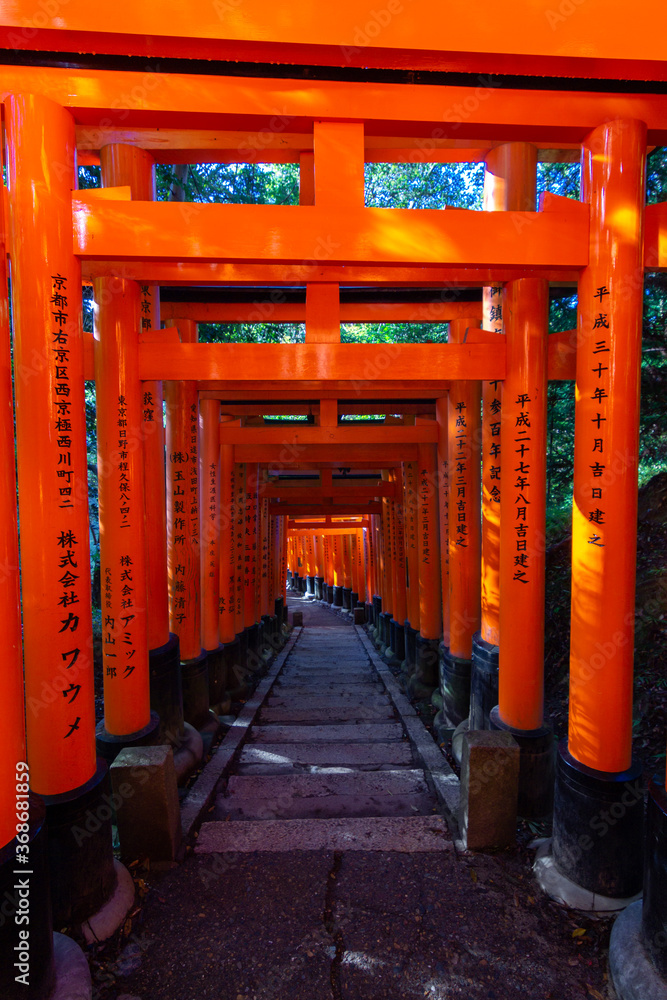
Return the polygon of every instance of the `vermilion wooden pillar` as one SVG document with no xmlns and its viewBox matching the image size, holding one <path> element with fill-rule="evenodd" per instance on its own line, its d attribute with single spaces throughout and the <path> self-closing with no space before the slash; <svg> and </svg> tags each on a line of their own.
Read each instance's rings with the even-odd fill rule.
<svg viewBox="0 0 667 1000">
<path fill-rule="evenodd" d="M 148 731 L 155 728 L 157 720 L 151 723 L 148 663 L 146 558 L 144 486 L 141 441 L 141 391 L 138 360 L 138 335 L 140 320 L 139 285 L 117 279 L 99 278 L 94 281 L 95 309 L 95 364 L 97 411 L 98 481 L 100 528 L 100 555 L 103 596 L 104 725 L 98 728 L 98 746 L 102 755 L 112 759 L 122 747 L 144 739 Z"/>
<path fill-rule="evenodd" d="M 441 682 L 443 720 L 450 726 L 458 726 L 469 714 L 471 661 L 473 635 L 480 627 L 480 458 L 481 416 L 480 385 L 476 382 L 453 381 L 450 386 L 448 401 L 449 527 L 450 641 L 443 660 Z M 480 325 L 478 320 L 463 318 L 450 323 L 450 343 L 462 343 L 468 329 Z"/>
<path fill-rule="evenodd" d="M 391 636 L 391 622 L 393 615 L 393 547 L 390 500 L 384 496 L 381 502 L 382 512 L 378 519 L 378 528 L 382 551 L 380 588 L 381 596 L 381 611 L 379 621 L 379 644 L 383 653 L 390 646 Z M 389 470 L 382 469 L 382 482 L 389 483 Z"/>
<path fill-rule="evenodd" d="M 94 813 L 109 787 L 106 762 L 96 762 L 86 437 L 80 266 L 72 251 L 71 196 L 76 185 L 74 120 L 68 111 L 39 95 L 11 95 L 5 103 L 9 221 L 16 411 L 27 740 L 30 788 L 45 798 L 52 821 L 49 836 L 52 898 L 57 926 L 89 917 L 107 901 L 115 887 L 110 820 L 101 823 L 86 848 L 97 878 L 91 885 L 91 865 L 76 864 L 81 852 L 71 831 L 83 798 Z M 36 970 L 35 979 L 51 971 L 51 955 L 43 952 L 43 969 Z M 10 585 L 4 599 L 10 602 L 15 592 Z M 35 845 L 34 862 L 41 862 Z M 9 482 L 12 467 L 5 467 Z M 43 830 L 43 813 L 37 825 Z"/>
<path fill-rule="evenodd" d="M 407 615 L 405 539 L 404 534 L 404 510 L 402 500 L 402 477 L 399 469 L 399 474 L 392 470 L 391 479 L 397 491 L 396 497 L 391 501 L 393 514 L 394 542 L 394 574 L 395 584 L 394 588 L 393 615 L 391 626 L 391 648 L 398 663 L 403 663 L 405 656 L 405 623 Z"/>
<path fill-rule="evenodd" d="M 520 816 L 541 817 L 550 813 L 553 800 L 554 755 L 553 732 L 543 724 L 544 682 L 544 643 L 546 464 L 548 282 L 530 278 L 508 282 L 504 293 L 503 306 L 507 344 L 507 374 L 503 385 L 502 436 L 505 459 L 501 475 L 500 604 L 500 643 L 499 706 L 490 712 L 491 727 L 510 730 L 521 749 L 518 808 Z M 517 622 L 529 623 L 529 628 L 517 629 Z"/>
<path fill-rule="evenodd" d="M 335 607 L 343 607 L 343 573 L 342 536 L 334 534 L 331 538 L 333 562 L 333 603 Z"/>
<path fill-rule="evenodd" d="M 15 870 L 22 864 L 16 858 L 22 854 L 29 860 L 31 901 L 35 901 L 35 910 L 30 913 L 29 943 L 31 983 L 45 996 L 54 984 L 53 940 L 51 910 L 48 889 L 48 872 L 43 860 L 46 849 L 43 803 L 34 795 L 30 799 L 29 774 L 26 758 L 23 660 L 14 431 L 14 416 L 6 255 L 7 222 L 3 186 L 0 210 L 0 459 L 4 472 L 0 494 L 0 564 L 3 568 L 3 599 L 0 609 L 0 620 L 4 642 L 3 668 L 0 672 L 0 700 L 2 719 L 0 735 L 0 878 L 3 886 L 16 886 Z M 15 966 L 27 932 L 8 891 L 0 927 L 0 994 L 15 997 L 28 988 L 14 978 L 19 971 Z M 41 878 L 34 874 L 42 868 Z"/>
<path fill-rule="evenodd" d="M 235 595 L 235 534 L 234 511 L 235 475 L 236 469 L 234 463 L 233 446 L 228 444 L 220 444 L 220 534 L 219 551 L 220 573 L 219 627 L 220 641 L 225 645 L 234 643 L 236 639 Z"/>
<path fill-rule="evenodd" d="M 205 652 L 201 641 L 201 580 L 200 557 L 201 534 L 199 457 L 200 451 L 199 428 L 199 405 L 197 385 L 193 381 L 165 382 L 167 424 L 166 429 L 168 555 L 170 595 L 170 627 L 179 637 L 182 670 L 184 720 L 196 728 L 203 726 L 208 718 L 208 675 Z M 195 343 L 197 339 L 197 324 L 190 320 L 178 320 L 182 342 Z"/>
<path fill-rule="evenodd" d="M 500 591 L 499 583 L 501 443 L 500 426 L 503 384 L 500 380 L 482 383 L 482 524 L 481 547 L 481 615 L 480 632 L 473 635 L 471 685 L 470 724 L 472 729 L 489 728 L 489 710 L 496 704 L 498 688 Z M 537 148 L 530 143 L 514 142 L 495 147 L 487 154 L 484 190 L 484 208 L 488 211 L 534 212 L 536 204 Z M 483 327 L 502 335 L 504 327 L 503 285 L 496 284 L 483 288 Z"/>
<path fill-rule="evenodd" d="M 343 573 L 343 589 L 342 593 L 343 607 L 346 610 L 350 610 L 351 604 L 352 582 L 352 562 L 351 537 L 348 533 L 341 536 L 342 569 Z"/>
<path fill-rule="evenodd" d="M 437 449 L 438 461 L 439 524 L 441 543 L 441 576 L 443 631 L 443 639 L 445 647 L 449 647 L 450 640 L 449 629 L 450 608 L 449 595 L 449 472 L 448 395 L 436 399 L 436 418 L 438 425 L 438 445 Z"/>
<path fill-rule="evenodd" d="M 406 552 L 407 566 L 406 622 L 405 626 L 406 670 L 408 675 L 413 672 L 416 664 L 416 638 L 419 631 L 420 619 L 419 592 L 419 538 L 418 534 L 419 500 L 417 491 L 418 475 L 418 462 L 413 462 L 403 463 L 402 472 L 404 495 Z"/>
<path fill-rule="evenodd" d="M 419 453 L 417 491 L 419 499 L 418 518 L 420 619 L 420 631 L 416 641 L 416 668 L 407 688 L 413 698 L 430 698 L 439 678 L 439 643 L 442 632 L 442 607 L 440 585 L 440 555 L 437 464 L 437 450 L 435 445 L 419 444 Z"/>
<path fill-rule="evenodd" d="M 259 466 L 254 463 L 246 467 L 245 498 L 245 514 L 243 571 L 244 577 L 244 625 L 248 635 L 249 660 L 248 665 L 252 668 L 258 669 L 259 633 L 259 610 L 258 587 L 259 525 Z"/>
<path fill-rule="evenodd" d="M 579 280 L 578 331 L 576 379 L 569 736 L 559 747 L 554 815 L 554 859 L 558 868 L 582 887 L 614 897 L 627 897 L 641 889 L 642 797 L 637 795 L 631 805 L 621 795 L 640 780 L 642 769 L 631 754 L 639 398 L 643 273 L 643 227 L 645 192 L 646 125 L 636 120 L 617 120 L 598 127 L 585 140 L 582 150 L 582 197 L 590 206 L 590 259 Z M 587 831 L 602 805 L 623 811 L 623 817 L 587 852 L 573 852 L 582 833 Z"/>
<path fill-rule="evenodd" d="M 163 390 L 161 381 L 144 381 L 142 385 L 142 423 L 146 494 L 146 523 L 148 612 L 147 621 L 149 650 L 159 650 L 158 655 L 151 658 L 151 670 L 163 668 L 165 659 L 177 668 L 178 652 L 176 637 L 169 634 L 169 618 L 165 481 L 165 439 L 163 415 Z M 130 185 L 132 200 L 155 201 L 154 160 L 147 151 L 135 146 L 116 143 L 103 147 L 100 153 L 103 187 Z M 159 285 L 140 285 L 140 329 L 142 334 L 160 328 L 160 308 Z"/>
<path fill-rule="evenodd" d="M 233 511 L 233 544 L 235 572 L 235 616 L 237 636 L 242 643 L 245 627 L 244 604 L 244 556 L 245 534 L 245 482 L 246 468 L 244 463 L 236 463 L 234 479 L 235 483 L 235 495 Z"/>
</svg>

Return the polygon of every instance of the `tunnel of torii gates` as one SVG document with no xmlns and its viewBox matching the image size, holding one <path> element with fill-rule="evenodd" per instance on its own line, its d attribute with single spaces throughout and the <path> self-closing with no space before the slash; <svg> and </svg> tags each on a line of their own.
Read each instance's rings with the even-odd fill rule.
<svg viewBox="0 0 667 1000">
<path fill-rule="evenodd" d="M 122 748 L 154 742 L 180 743 L 247 691 L 285 635 L 286 582 L 334 605 L 363 609 L 386 656 L 402 663 L 407 691 L 417 700 L 436 695 L 440 727 L 500 728 L 513 734 L 521 748 L 519 813 L 530 818 L 549 813 L 555 779 L 553 862 L 575 885 L 620 900 L 640 892 L 645 868 L 644 934 L 656 968 L 666 976 L 667 949 L 653 946 L 667 923 L 664 887 L 667 832 L 664 775 L 649 788 L 649 847 L 644 864 L 642 769 L 631 750 L 639 395 L 643 271 L 667 269 L 667 204 L 644 205 L 647 151 L 667 142 L 667 104 L 652 93 L 532 91 L 350 80 L 300 80 L 25 65 L 9 61 L 2 71 L 4 187 L 1 265 L 11 276 L 12 366 L 7 272 L 0 283 L 3 490 L 0 527 L 4 596 L 0 609 L 5 646 L 0 681 L 0 832 L 3 895 L 15 885 L 16 854 L 30 850 L 32 948 L 43 957 L 34 995 L 47 995 L 51 973 L 49 893 L 34 889 L 49 869 L 55 926 L 82 922 L 115 891 L 110 817 L 84 839 L 73 834 L 108 793 L 108 765 Z M 569 733 L 556 752 L 543 709 L 547 380 L 568 378 L 576 383 Z M 155 163 L 299 162 L 299 206 L 193 204 L 155 201 Z M 364 162 L 485 162 L 484 211 L 373 209 L 364 205 Z M 103 642 L 104 720 L 95 725 L 84 379 L 96 385 Z M 340 321 L 449 323 L 447 344 L 341 344 Z M 305 322 L 303 344 L 198 343 L 198 322 Z M 535 211 L 537 160 L 582 162 L 581 201 L 543 194 Z M 549 296 L 579 293 L 576 330 L 548 333 Z M 55 29 L 27 35 L 0 28 L 6 48 L 68 48 Z M 101 164 L 101 189 L 76 190 L 77 163 Z M 94 336 L 82 332 L 81 283 L 93 284 Z M 591 836 L 592 822 L 605 809 L 617 818 L 604 837 Z M 461 104 L 457 131 L 442 129 L 443 109 Z M 11 954 L 16 928 L 2 921 L 2 958 Z M 30 798 L 17 829 L 16 795 Z M 76 20 L 77 2 L 57 16 Z"/>
</svg>

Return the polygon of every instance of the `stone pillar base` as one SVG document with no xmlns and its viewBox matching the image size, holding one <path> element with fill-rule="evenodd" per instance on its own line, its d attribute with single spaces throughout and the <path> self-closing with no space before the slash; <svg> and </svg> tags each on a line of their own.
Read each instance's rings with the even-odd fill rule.
<svg viewBox="0 0 667 1000">
<path fill-rule="evenodd" d="M 334 607 L 343 607 L 343 587 L 334 584 L 333 591 L 333 603 Z"/>
<path fill-rule="evenodd" d="M 553 795 L 555 771 L 555 751 L 553 731 L 549 726 L 543 726 L 538 729 L 529 731 L 519 730 L 509 726 L 501 720 L 497 706 L 492 709 L 490 716 L 490 729 L 506 731 L 512 734 L 520 749 L 520 761 L 518 815 L 526 819 L 547 819 L 553 811 Z"/>
<path fill-rule="evenodd" d="M 129 748 L 122 751 L 111 766 L 110 773 L 114 795 L 122 860 L 127 861 L 147 857 L 153 862 L 170 862 L 174 860 L 181 840 L 180 811 L 172 747 L 158 746 L 142 748 Z"/>
<path fill-rule="evenodd" d="M 644 893 L 642 923 L 642 932 L 645 945 L 655 967 L 664 980 L 667 988 L 667 795 L 664 784 L 657 775 L 649 782 L 646 840 L 646 861 L 644 875 Z"/>
<path fill-rule="evenodd" d="M 509 732 L 467 732 L 463 738 L 461 769 L 460 804 L 459 825 L 463 841 L 468 850 L 479 850 L 503 848 L 515 843 L 516 836 L 518 780 L 519 776 L 519 748 Z"/>
<path fill-rule="evenodd" d="M 98 757 L 103 759 L 109 765 L 113 762 L 122 749 L 127 747 L 156 745 L 159 741 L 159 719 L 155 713 L 151 711 L 149 723 L 140 730 L 134 733 L 122 735 L 109 734 L 102 721 L 96 725 L 96 749 Z"/>
<path fill-rule="evenodd" d="M 343 586 L 342 591 L 342 606 L 344 610 L 351 610 L 351 589 Z"/>
</svg>

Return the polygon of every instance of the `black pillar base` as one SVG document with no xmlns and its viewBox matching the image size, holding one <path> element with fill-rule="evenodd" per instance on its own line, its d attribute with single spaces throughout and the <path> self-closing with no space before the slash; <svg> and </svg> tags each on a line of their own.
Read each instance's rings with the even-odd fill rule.
<svg viewBox="0 0 667 1000">
<path fill-rule="evenodd" d="M 321 576 L 316 576 L 314 579 L 314 591 L 316 600 L 323 600 L 324 584 L 324 578 Z"/>
<path fill-rule="evenodd" d="M 106 760 L 98 758 L 95 773 L 87 783 L 69 792 L 45 797 L 53 923 L 55 927 L 76 926 L 99 911 L 115 891 L 117 882 L 112 847 L 112 819 L 114 803 Z M 154 728 L 157 734 L 157 719 Z"/>
<path fill-rule="evenodd" d="M 463 720 L 468 718 L 470 710 L 471 684 L 471 661 L 452 655 L 448 647 L 444 647 L 444 651 L 439 664 L 439 685 L 442 697 L 442 722 L 446 727 L 457 728 Z"/>
<path fill-rule="evenodd" d="M 559 744 L 556 762 L 553 832 L 553 858 L 557 869 L 574 883 L 592 892 L 616 899 L 625 899 L 641 892 L 643 872 L 643 789 L 641 764 L 634 759 L 628 771 L 607 773 L 590 768 L 571 757 L 565 739 Z"/>
<path fill-rule="evenodd" d="M 350 609 L 352 610 L 358 606 L 359 602 L 359 596 L 357 592 L 351 591 L 350 598 Z"/>
<path fill-rule="evenodd" d="M 549 817 L 553 810 L 553 802 L 555 771 L 555 752 L 553 730 L 546 725 L 534 730 L 519 730 L 504 723 L 499 716 L 498 706 L 494 706 L 490 714 L 490 729 L 511 732 L 520 749 L 519 786 L 517 809 L 518 816 L 525 819 L 543 819 Z"/>
<path fill-rule="evenodd" d="M 404 624 L 404 634 L 405 652 L 406 670 L 408 674 L 413 673 L 416 666 L 416 643 L 418 631 L 410 626 L 407 620 Z"/>
<path fill-rule="evenodd" d="M 306 578 L 306 592 L 308 596 L 315 596 L 315 577 L 309 574 Z"/>
<path fill-rule="evenodd" d="M 220 702 L 226 702 L 230 700 L 233 693 L 240 683 L 242 675 L 240 668 L 240 644 L 237 638 L 234 641 L 221 644 L 222 656 L 222 672 L 224 680 L 224 686 L 220 700 Z M 212 701 L 211 704 L 218 704 Z"/>
<path fill-rule="evenodd" d="M 326 594 L 325 599 L 328 603 L 333 605 L 334 601 L 334 589 L 333 585 L 327 584 L 325 588 L 326 590 Z"/>
<path fill-rule="evenodd" d="M 342 590 L 342 605 L 344 610 L 351 610 L 351 588 L 343 587 Z"/>
<path fill-rule="evenodd" d="M 121 751 L 127 747 L 146 746 L 156 745 L 159 741 L 160 721 L 156 713 L 151 711 L 150 720 L 148 724 L 140 730 L 134 733 L 122 735 L 116 735 L 108 733 L 102 720 L 96 725 L 96 748 L 97 756 L 105 761 L 109 765 L 113 762 Z M 180 736 L 177 732 L 176 737 Z"/>
<path fill-rule="evenodd" d="M 166 644 L 149 651 L 150 697 L 150 708 L 156 712 L 160 720 L 159 731 L 159 741 L 164 742 L 171 742 L 181 737 L 184 731 L 184 725 L 181 667 L 178 636 L 171 633 Z"/>
<path fill-rule="evenodd" d="M 405 658 L 405 632 L 404 625 L 398 622 L 392 618 L 390 625 L 390 639 L 391 649 L 400 664 Z"/>
<path fill-rule="evenodd" d="M 262 615 L 262 622 L 260 652 L 261 657 L 267 662 L 274 656 L 279 647 L 279 640 L 277 637 L 277 620 L 275 616 L 267 615 Z"/>
<path fill-rule="evenodd" d="M 300 589 L 300 577 L 298 572 L 294 572 L 292 576 L 292 586 L 294 590 L 298 592 Z"/>
<path fill-rule="evenodd" d="M 470 677 L 470 730 L 490 730 L 490 712 L 498 703 L 499 647 L 483 640 L 479 631 L 473 635 L 472 648 L 472 663 Z"/>
<path fill-rule="evenodd" d="M 284 598 L 281 596 L 274 599 L 274 613 L 278 621 L 279 625 L 282 624 L 284 602 Z"/>
<path fill-rule="evenodd" d="M 642 937 L 646 948 L 656 969 L 663 978 L 667 981 L 667 791 L 657 775 L 649 783 L 646 838 L 646 861 L 644 875 L 644 889 L 642 913 Z"/>
<path fill-rule="evenodd" d="M 288 623 L 288 618 L 289 610 L 287 604 L 285 604 L 283 608 L 282 623 L 285 625 L 289 624 Z"/>
<path fill-rule="evenodd" d="M 299 579 L 299 592 L 302 594 L 306 594 L 307 590 L 307 581 L 306 577 L 301 576 Z"/>
<path fill-rule="evenodd" d="M 237 701 L 246 697 L 250 690 L 247 681 L 247 670 L 245 665 L 247 656 L 247 636 L 245 628 L 241 633 L 237 633 L 236 639 L 231 643 L 225 644 L 225 656 L 227 664 L 227 672 L 229 688 L 229 695 L 232 701 Z"/>
<path fill-rule="evenodd" d="M 16 837 L 0 850 L 0 996 L 5 1000 L 46 1000 L 55 985 L 54 953 L 45 805 L 39 797 L 30 794 L 29 806 L 23 814 L 26 818 Z M 26 857 L 29 863 L 24 865 L 16 860 L 18 856 Z M 31 874 L 13 874 L 23 867 Z M 27 977 L 17 982 L 16 977 Z"/>
<path fill-rule="evenodd" d="M 419 633 L 416 637 L 416 648 L 415 676 L 421 683 L 429 687 L 435 688 L 439 682 L 439 639 L 425 638 Z"/>
<path fill-rule="evenodd" d="M 391 624 L 392 616 L 391 612 L 387 611 L 380 614 L 380 634 L 381 642 L 384 647 L 389 647 L 391 640 Z"/>
<path fill-rule="evenodd" d="M 198 657 L 181 662 L 184 714 L 185 721 L 197 729 L 202 728 L 209 720 L 209 687 L 208 662 L 206 652 L 202 649 Z"/>
<path fill-rule="evenodd" d="M 209 707 L 218 705 L 226 700 L 226 693 L 228 689 L 227 676 L 227 665 L 225 660 L 223 644 L 220 644 L 214 649 L 206 651 L 208 671 Z"/>
<path fill-rule="evenodd" d="M 333 603 L 334 607 L 343 607 L 343 588 L 337 585 L 334 585 L 333 590 Z"/>
<path fill-rule="evenodd" d="M 381 597 L 375 594 L 372 599 L 373 609 L 374 609 L 372 621 L 375 628 L 378 629 L 380 622 L 380 617 L 382 610 L 382 604 Z"/>
<path fill-rule="evenodd" d="M 293 583 L 293 576 L 291 570 L 288 569 L 287 572 L 286 576 L 287 582 L 287 587 L 288 589 L 292 589 Z"/>
</svg>

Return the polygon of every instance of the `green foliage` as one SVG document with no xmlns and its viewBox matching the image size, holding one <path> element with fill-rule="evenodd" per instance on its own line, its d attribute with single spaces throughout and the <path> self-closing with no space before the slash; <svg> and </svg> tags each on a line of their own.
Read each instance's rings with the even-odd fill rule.
<svg viewBox="0 0 667 1000">
<path fill-rule="evenodd" d="M 199 164 L 189 165 L 184 185 L 185 201 L 212 203 L 243 204 L 247 203 L 297 205 L 299 197 L 299 164 L 240 164 Z M 181 181 L 173 167 L 159 164 L 156 169 L 157 200 L 169 200 L 172 186 L 181 186 Z"/>
</svg>

